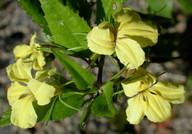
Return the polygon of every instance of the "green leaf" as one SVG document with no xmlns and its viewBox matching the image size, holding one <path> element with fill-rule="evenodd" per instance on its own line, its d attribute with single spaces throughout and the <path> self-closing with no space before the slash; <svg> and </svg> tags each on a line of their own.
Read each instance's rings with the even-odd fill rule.
<svg viewBox="0 0 192 134">
<path fill-rule="evenodd" d="M 85 96 L 79 93 L 73 92 L 67 92 L 69 93 L 65 93 L 61 95 L 60 95 L 55 103 L 52 111 L 51 120 L 56 120 L 63 119 L 72 115 L 78 112 L 80 109 L 83 103 L 84 98 L 83 97 Z"/>
<path fill-rule="evenodd" d="M 173 0 L 157 0 L 159 1 L 151 0 L 147 0 L 149 8 L 149 10 L 151 13 L 152 14 L 153 14 L 164 17 L 168 18 L 172 18 L 173 8 Z"/>
<path fill-rule="evenodd" d="M 11 125 L 10 116 L 11 118 L 11 109 L 8 109 L 8 110 L 4 112 L 0 118 L 0 127 L 4 126 Z"/>
<path fill-rule="evenodd" d="M 40 0 L 19 0 L 19 3 L 22 7 L 27 13 L 27 14 L 31 16 L 34 22 L 41 25 L 45 33 L 50 35 L 50 33 L 47 22 L 44 17 L 44 13 L 42 9 L 41 10 L 41 5 L 39 1 Z"/>
<path fill-rule="evenodd" d="M 63 0 L 64 5 L 67 6 L 75 12 L 78 12 L 79 14 L 79 16 L 83 17 L 85 20 L 90 21 L 91 16 L 92 12 L 91 6 L 90 2 L 89 2 L 86 0 Z"/>
<path fill-rule="evenodd" d="M 91 109 L 94 115 L 99 116 L 109 117 L 113 117 L 115 114 L 115 106 L 114 108 L 112 97 L 113 99 L 113 82 L 109 82 L 107 83 L 102 87 L 103 89 L 103 93 L 94 100 L 92 105 Z"/>
<path fill-rule="evenodd" d="M 110 21 L 112 17 L 112 15 L 118 12 L 122 9 L 122 3 L 126 0 L 97 0 L 97 22 L 99 22 L 100 23 L 102 19 L 103 21 L 104 17 L 108 20 Z"/>
<path fill-rule="evenodd" d="M 192 0 L 177 0 L 177 1 L 182 9 L 186 14 L 192 15 L 192 7 L 191 9 L 192 5 Z"/>
<path fill-rule="evenodd" d="M 92 84 L 94 80 L 94 76 L 86 70 L 79 65 L 77 63 L 66 56 L 62 54 L 62 53 L 57 50 L 54 50 L 53 48 L 53 53 L 60 62 L 70 74 L 75 83 L 78 89 L 79 88 L 81 90 L 86 90 L 87 87 L 91 85 L 92 85 Z"/>
<path fill-rule="evenodd" d="M 35 102 L 34 100 L 33 105 L 33 106 L 35 110 L 38 117 L 37 122 L 43 121 L 47 121 L 52 120 L 51 117 L 51 116 L 53 109 L 54 106 L 56 101 L 58 101 L 58 97 L 57 96 L 53 98 L 52 98 L 51 102 L 49 104 L 42 106 L 38 105 L 36 100 Z"/>
<path fill-rule="evenodd" d="M 40 0 L 42 7 L 43 10 L 45 14 L 45 17 L 48 23 L 48 28 L 49 26 L 52 35 L 53 41 L 57 44 L 59 44 L 67 48 L 72 48 L 81 46 L 85 46 L 87 45 L 86 38 L 86 32 L 87 34 L 90 30 L 90 28 L 88 25 L 79 15 L 75 13 L 66 6 L 65 7 L 62 1 L 63 0 Z"/>
<path fill-rule="evenodd" d="M 89 103 L 89 104 L 84 110 L 81 117 L 80 123 L 80 127 L 83 128 L 86 124 L 91 114 L 91 108 L 92 102 Z"/>
</svg>

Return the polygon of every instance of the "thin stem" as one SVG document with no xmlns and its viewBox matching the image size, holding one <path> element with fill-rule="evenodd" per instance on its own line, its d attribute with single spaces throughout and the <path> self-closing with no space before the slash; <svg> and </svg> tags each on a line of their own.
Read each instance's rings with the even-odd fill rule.
<svg viewBox="0 0 192 134">
<path fill-rule="evenodd" d="M 110 59 L 115 67 L 118 73 L 120 70 L 120 68 L 119 67 L 112 56 L 109 56 Z"/>
<path fill-rule="evenodd" d="M 104 63 L 105 57 L 103 54 L 100 58 L 99 62 L 98 71 L 97 84 L 97 85 L 101 85 L 102 84 L 103 70 Z"/>
<path fill-rule="evenodd" d="M 126 65 L 123 69 L 122 69 L 110 79 L 110 81 L 118 78 L 121 76 L 122 76 L 123 72 L 124 74 L 127 69 Z"/>
<path fill-rule="evenodd" d="M 114 93 L 113 96 L 115 96 L 115 95 L 125 92 L 122 90 L 119 91 Z"/>
</svg>

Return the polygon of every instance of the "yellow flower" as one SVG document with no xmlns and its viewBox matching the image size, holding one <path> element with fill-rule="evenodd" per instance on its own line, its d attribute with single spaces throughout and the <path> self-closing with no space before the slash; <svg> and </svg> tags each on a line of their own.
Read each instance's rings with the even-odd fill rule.
<svg viewBox="0 0 192 134">
<path fill-rule="evenodd" d="M 8 89 L 8 95 L 7 93 L 9 104 L 12 106 L 11 123 L 22 128 L 29 128 L 34 126 L 37 120 L 37 116 L 34 108 L 33 107 L 33 101 L 37 101 L 38 106 L 39 105 L 45 105 L 49 103 L 55 92 L 55 88 L 52 86 L 44 82 L 42 82 L 42 80 L 49 77 L 50 75 L 48 74 L 52 74 L 53 70 L 36 72 L 35 78 L 33 78 L 31 74 L 32 64 L 30 63 L 26 63 L 21 59 L 19 59 L 16 63 L 7 67 L 7 71 L 9 79 L 13 81 L 14 81 Z"/>
<path fill-rule="evenodd" d="M 30 60 L 34 61 L 33 68 L 36 70 L 42 70 L 44 65 L 45 65 L 45 59 L 42 52 L 38 50 L 38 47 L 40 47 L 40 45 L 36 43 L 35 42 L 36 34 L 34 34 L 31 39 L 30 44 L 31 45 L 24 45 L 26 44 L 16 46 L 13 51 L 16 59 L 25 58 L 29 57 L 30 59 Z"/>
<path fill-rule="evenodd" d="M 131 98 L 129 99 L 128 100 L 128 107 L 126 111 L 127 119 L 131 124 L 138 124 L 143 118 L 146 115 L 148 119 L 154 122 L 160 122 L 164 121 L 171 116 L 171 108 L 170 103 L 176 104 L 181 103 L 184 101 L 184 89 L 182 85 L 177 84 L 169 82 L 161 81 L 157 81 L 155 76 L 152 74 L 140 68 L 139 68 L 137 73 L 136 71 L 136 76 L 140 76 L 130 81 L 124 82 L 122 84 L 124 91 L 125 95 Z"/>
<path fill-rule="evenodd" d="M 126 66 L 131 69 L 137 68 L 141 65 L 142 65 L 145 60 L 145 55 L 143 49 L 142 51 L 142 47 L 151 46 L 155 45 L 156 42 L 157 44 L 158 35 L 158 30 L 142 22 L 140 17 L 137 13 L 130 9 L 123 9 L 122 11 L 115 15 L 115 28 L 108 22 L 103 22 L 97 26 L 92 29 L 88 34 L 87 36 L 88 44 L 89 49 L 97 54 L 110 55 L 116 52 L 118 58 L 119 58 L 120 62 L 124 64 Z"/>
</svg>

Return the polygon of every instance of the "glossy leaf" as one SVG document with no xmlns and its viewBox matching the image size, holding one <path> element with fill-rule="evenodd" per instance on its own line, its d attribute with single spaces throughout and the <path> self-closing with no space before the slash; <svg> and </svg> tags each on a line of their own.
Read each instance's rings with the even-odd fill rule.
<svg viewBox="0 0 192 134">
<path fill-rule="evenodd" d="M 79 65 L 74 61 L 69 58 L 65 55 L 64 55 L 60 52 L 56 50 L 53 49 L 53 52 L 56 57 L 68 72 L 69 72 L 77 87 L 78 88 L 81 90 L 86 90 L 88 86 L 92 85 L 92 84 L 94 80 L 94 76 L 86 70 Z"/>
<path fill-rule="evenodd" d="M 109 117 L 113 117 L 115 114 L 115 106 L 114 108 L 112 97 L 113 99 L 113 82 L 110 82 L 106 83 L 103 87 L 103 93 L 95 99 L 92 105 L 91 109 L 94 115 L 99 116 Z"/>
<path fill-rule="evenodd" d="M 27 14 L 31 16 L 34 22 L 41 25 L 43 29 L 46 34 L 50 34 L 50 33 L 47 22 L 44 17 L 44 13 L 42 9 L 41 10 L 41 5 L 39 1 L 40 0 L 19 0 L 19 3 L 22 7 L 27 13 Z"/>
<path fill-rule="evenodd" d="M 66 6 L 65 7 L 62 1 L 63 0 L 40 0 L 42 7 L 43 10 L 45 14 L 45 17 L 48 23 L 48 28 L 49 26 L 52 35 L 53 41 L 57 44 L 59 44 L 67 48 L 72 48 L 82 46 L 86 46 L 86 32 L 87 34 L 90 30 L 90 28 L 88 25 L 79 15 L 75 13 Z"/>
</svg>

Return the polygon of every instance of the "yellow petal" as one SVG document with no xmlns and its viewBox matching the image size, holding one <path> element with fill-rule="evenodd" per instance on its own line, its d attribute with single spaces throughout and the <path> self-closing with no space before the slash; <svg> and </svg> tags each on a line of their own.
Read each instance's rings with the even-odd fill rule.
<svg viewBox="0 0 192 134">
<path fill-rule="evenodd" d="M 32 104 L 33 100 L 34 100 L 32 96 L 28 95 L 29 96 L 26 96 L 18 100 L 12 105 L 12 109 L 11 120 L 12 124 L 13 124 L 22 128 L 30 128 L 34 126 L 36 122 L 37 118 L 37 116 L 34 109 Z"/>
<path fill-rule="evenodd" d="M 117 37 L 118 38 L 126 37 L 134 40 L 138 42 L 141 46 L 141 47 L 152 46 L 156 44 L 158 39 L 158 32 L 156 28 L 145 23 L 141 21 L 140 16 L 134 11 L 130 9 L 126 8 L 127 9 L 123 9 L 119 14 L 118 12 L 115 16 L 116 25 L 118 26 Z"/>
<path fill-rule="evenodd" d="M 156 82 L 156 77 L 152 74 L 148 72 L 140 67 L 139 66 L 138 70 L 136 70 L 131 78 L 125 81 L 124 81 L 121 83 L 124 90 L 125 95 L 129 97 L 132 97 L 137 94 L 141 92 L 141 91 L 148 90 L 149 87 L 153 86 Z"/>
<path fill-rule="evenodd" d="M 138 96 L 132 98 L 128 100 L 128 108 L 126 110 L 127 120 L 132 124 L 137 124 L 142 120 L 144 116 L 144 112 L 143 101 L 142 95 L 138 95 Z"/>
<path fill-rule="evenodd" d="M 19 45 L 15 47 L 13 51 L 14 54 L 16 59 L 23 58 L 25 58 L 30 55 L 33 51 L 31 47 L 27 45 Z"/>
<path fill-rule="evenodd" d="M 127 83 L 125 82 L 121 83 L 124 90 L 125 95 L 129 97 L 132 97 L 138 94 L 140 89 L 140 85 L 141 85 L 140 81 L 135 81 L 137 82 Z"/>
<path fill-rule="evenodd" d="M 145 54 L 141 47 L 140 46 L 136 41 L 126 38 L 121 38 L 123 39 L 118 39 L 116 45 L 116 52 L 118 59 L 119 57 L 120 62 L 126 66 L 131 69 L 135 69 L 136 67 L 136 69 L 140 66 L 142 65 L 145 60 Z"/>
<path fill-rule="evenodd" d="M 54 69 L 46 70 L 40 70 L 35 73 L 35 79 L 38 80 L 43 80 L 49 78 L 50 78 L 51 75 L 55 74 L 56 70 L 56 68 L 52 68 Z"/>
<path fill-rule="evenodd" d="M 114 51 L 115 45 L 114 40 L 114 36 L 111 30 L 111 27 L 109 23 L 107 22 L 102 22 L 99 26 L 95 27 L 89 32 L 87 36 L 88 46 L 90 50 L 98 54 L 109 55 L 111 55 Z"/>
<path fill-rule="evenodd" d="M 156 44 L 158 40 L 158 33 L 157 29 L 149 25 L 148 25 L 141 21 L 131 21 L 130 23 L 126 23 L 121 25 L 121 29 L 120 27 L 118 30 L 117 38 L 124 37 L 126 37 L 134 40 L 138 42 L 141 46 L 141 47 L 152 46 Z"/>
<path fill-rule="evenodd" d="M 184 94 L 185 93 L 184 88 L 182 85 L 177 84 L 169 82 L 160 81 L 154 85 L 150 90 L 159 93 L 159 95 L 160 95 L 165 99 L 171 102 L 176 104 L 177 103 L 181 103 L 183 102 L 185 97 Z"/>
<path fill-rule="evenodd" d="M 168 101 L 163 99 L 163 98 L 156 93 L 154 92 L 147 91 L 142 94 L 146 97 L 145 98 L 146 107 L 144 112 L 148 119 L 154 122 L 162 122 L 169 118 L 171 115 L 171 107 Z"/>
<path fill-rule="evenodd" d="M 13 105 L 14 101 L 15 103 L 16 101 L 17 100 L 23 96 L 30 94 L 31 94 L 31 93 L 28 87 L 20 84 L 17 82 L 13 82 L 15 83 L 12 83 L 10 87 L 9 86 L 7 94 L 8 100 L 10 105 Z"/>
<path fill-rule="evenodd" d="M 128 23 L 134 20 L 135 21 L 140 21 L 141 20 L 139 14 L 136 13 L 136 12 L 129 8 L 124 8 L 124 9 L 120 11 L 120 12 L 115 15 L 115 21 L 118 25 L 118 23 L 121 25 L 127 23 Z M 118 27 L 121 29 L 121 26 Z"/>
<path fill-rule="evenodd" d="M 47 84 L 43 82 L 38 81 L 34 79 L 31 79 L 28 84 L 28 86 L 31 91 L 35 97 L 35 100 L 36 98 L 38 104 L 41 105 L 45 105 L 49 103 L 51 99 L 54 95 L 55 89 L 54 87 Z"/>
<path fill-rule="evenodd" d="M 27 82 L 32 78 L 31 73 L 32 66 L 32 62 L 25 62 L 21 59 L 20 59 L 14 64 L 9 65 L 6 69 L 8 76 L 11 81 L 18 81 Z"/>
<path fill-rule="evenodd" d="M 34 60 L 33 69 L 38 70 L 42 70 L 44 65 L 46 64 L 45 61 L 45 59 L 42 52 L 36 52 L 32 54 L 30 58 L 33 62 Z"/>
<path fill-rule="evenodd" d="M 31 37 L 30 43 L 31 48 L 35 43 L 36 36 L 37 34 L 36 33 L 32 35 L 34 36 Z"/>
</svg>

